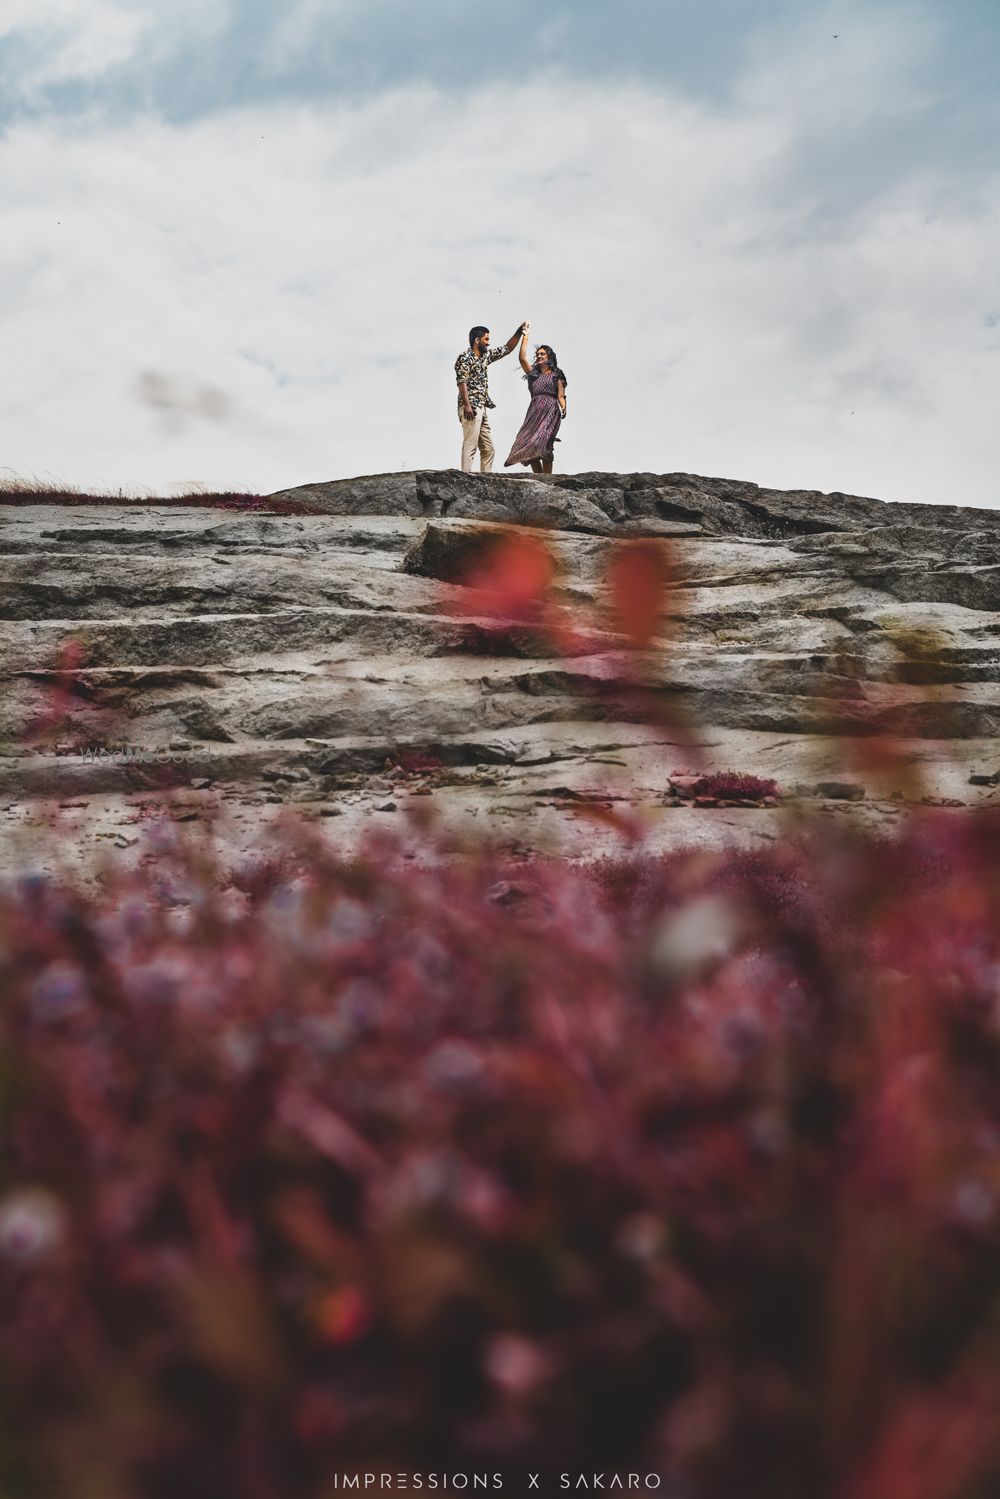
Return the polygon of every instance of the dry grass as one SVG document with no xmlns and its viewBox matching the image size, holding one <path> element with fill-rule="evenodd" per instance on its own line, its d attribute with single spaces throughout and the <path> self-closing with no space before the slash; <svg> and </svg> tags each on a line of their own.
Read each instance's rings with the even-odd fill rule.
<svg viewBox="0 0 1000 1499">
<path fill-rule="evenodd" d="M 86 490 L 48 478 L 12 476 L 0 479 L 0 506 L 16 507 L 46 505 L 73 506 L 100 505 L 126 505 L 138 507 L 198 507 L 242 511 L 288 514 L 305 514 L 318 513 L 314 507 L 302 502 L 279 500 L 252 492 L 195 490 L 169 496 L 120 488 L 112 490 Z"/>
</svg>

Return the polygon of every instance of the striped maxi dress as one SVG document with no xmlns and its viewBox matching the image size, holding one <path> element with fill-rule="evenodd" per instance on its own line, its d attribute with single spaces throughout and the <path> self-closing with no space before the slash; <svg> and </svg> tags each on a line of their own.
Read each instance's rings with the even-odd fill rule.
<svg viewBox="0 0 1000 1499">
<path fill-rule="evenodd" d="M 530 403 L 523 423 L 515 438 L 509 455 L 505 461 L 505 467 L 518 463 L 528 464 L 535 459 L 553 458 L 553 443 L 560 440 L 557 435 L 562 419 L 557 396 L 559 376 L 555 373 L 542 373 L 528 377 Z"/>
</svg>

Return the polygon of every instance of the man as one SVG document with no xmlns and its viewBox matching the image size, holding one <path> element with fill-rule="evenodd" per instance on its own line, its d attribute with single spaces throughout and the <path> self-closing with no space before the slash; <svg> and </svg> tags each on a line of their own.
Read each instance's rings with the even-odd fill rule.
<svg viewBox="0 0 1000 1499">
<path fill-rule="evenodd" d="M 473 327 L 469 333 L 469 348 L 456 359 L 455 369 L 458 386 L 458 414 L 463 431 L 461 467 L 464 472 L 471 472 L 475 453 L 478 447 L 481 473 L 491 473 L 495 454 L 487 412 L 496 408 L 489 395 L 487 371 L 490 364 L 510 353 L 518 344 L 526 324 L 522 323 L 506 344 L 494 350 L 490 350 L 490 331 L 484 326 Z"/>
</svg>

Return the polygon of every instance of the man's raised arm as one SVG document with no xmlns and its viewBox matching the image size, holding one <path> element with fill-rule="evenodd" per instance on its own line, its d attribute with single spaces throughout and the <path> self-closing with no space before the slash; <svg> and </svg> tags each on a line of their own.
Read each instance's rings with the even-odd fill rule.
<svg viewBox="0 0 1000 1499">
<path fill-rule="evenodd" d="M 491 351 L 490 360 L 492 362 L 510 353 L 519 344 L 526 323 L 522 322 L 506 343 L 501 348 Z"/>
</svg>

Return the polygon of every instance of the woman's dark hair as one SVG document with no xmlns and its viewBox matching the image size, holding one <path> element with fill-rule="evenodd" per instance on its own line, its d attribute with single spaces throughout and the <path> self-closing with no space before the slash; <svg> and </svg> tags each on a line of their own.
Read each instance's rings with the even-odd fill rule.
<svg viewBox="0 0 1000 1499">
<path fill-rule="evenodd" d="M 549 369 L 556 374 L 557 378 L 563 381 L 564 387 L 568 384 L 565 374 L 558 364 L 558 358 L 551 345 L 543 343 L 536 346 L 535 359 L 531 367 L 530 375 L 526 376 L 530 381 L 542 374 L 537 361 L 537 356 L 539 349 L 543 349 L 547 352 L 549 360 Z"/>
<path fill-rule="evenodd" d="M 471 328 L 469 332 L 469 347 L 472 348 L 474 346 L 476 339 L 489 332 L 489 329 L 484 326 L 478 325 Z"/>
</svg>

